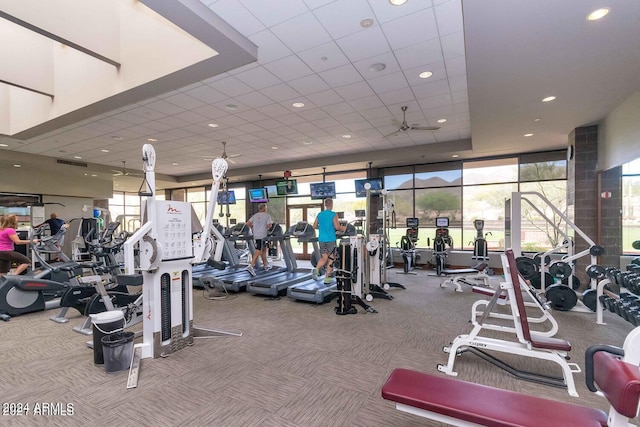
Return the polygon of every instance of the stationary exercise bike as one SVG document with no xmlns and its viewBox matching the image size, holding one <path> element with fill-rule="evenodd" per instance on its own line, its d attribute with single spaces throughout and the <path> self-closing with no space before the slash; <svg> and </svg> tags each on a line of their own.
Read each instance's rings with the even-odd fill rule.
<svg viewBox="0 0 640 427">
<path fill-rule="evenodd" d="M 416 244 L 418 240 L 418 234 L 419 218 L 406 218 L 406 225 L 407 229 L 405 235 L 401 237 L 400 248 L 404 265 L 404 273 L 408 274 L 416 267 L 416 262 L 419 258 L 419 256 L 416 252 Z"/>
<path fill-rule="evenodd" d="M 6 275 L 0 278 L 0 319 L 7 321 L 13 316 L 56 308 L 60 305 L 58 298 L 67 287 L 76 285 L 78 276 L 82 274 L 83 266 L 68 259 L 56 246 L 67 228 L 63 227 L 55 236 L 41 237 L 42 228 L 34 230 L 30 245 L 38 267 L 23 275 Z M 64 262 L 52 263 L 47 262 L 44 253 L 57 253 Z M 33 239 L 40 239 L 37 244 L 33 244 Z"/>
<path fill-rule="evenodd" d="M 436 230 L 433 249 L 434 253 L 434 262 L 437 276 L 440 276 L 446 267 L 446 259 L 448 255 L 448 251 L 453 245 L 453 240 L 449 233 L 449 218 L 445 217 L 438 217 L 436 220 Z"/>
</svg>

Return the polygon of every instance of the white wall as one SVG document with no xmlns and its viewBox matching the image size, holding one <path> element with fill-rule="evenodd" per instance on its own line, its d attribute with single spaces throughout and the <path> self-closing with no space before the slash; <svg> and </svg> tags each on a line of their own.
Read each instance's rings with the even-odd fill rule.
<svg viewBox="0 0 640 427">
<path fill-rule="evenodd" d="M 640 92 L 636 92 L 607 116 L 601 125 L 601 131 L 599 136 L 598 165 L 598 170 L 603 171 L 623 164 L 636 159 L 640 157 Z"/>
</svg>

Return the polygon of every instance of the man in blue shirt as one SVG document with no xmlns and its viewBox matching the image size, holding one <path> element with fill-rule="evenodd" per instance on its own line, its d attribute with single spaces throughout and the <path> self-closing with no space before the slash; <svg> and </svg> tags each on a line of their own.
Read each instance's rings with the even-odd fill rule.
<svg viewBox="0 0 640 427">
<path fill-rule="evenodd" d="M 324 200 L 324 205 L 325 209 L 318 214 L 315 220 L 313 227 L 319 230 L 318 239 L 321 257 L 312 273 L 313 280 L 318 279 L 320 269 L 326 265 L 324 284 L 330 284 L 332 281 L 330 277 L 332 266 L 329 261 L 329 257 L 333 252 L 336 246 L 336 230 L 345 231 L 345 227 L 340 224 L 336 213 L 332 211 L 333 205 L 333 200 L 329 198 Z"/>
</svg>

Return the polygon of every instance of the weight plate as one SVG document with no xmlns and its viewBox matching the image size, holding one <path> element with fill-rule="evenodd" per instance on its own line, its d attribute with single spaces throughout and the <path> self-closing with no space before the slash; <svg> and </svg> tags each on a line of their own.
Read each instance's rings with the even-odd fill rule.
<svg viewBox="0 0 640 427">
<path fill-rule="evenodd" d="M 604 255 L 605 251 L 605 247 L 599 245 L 595 245 L 590 247 L 589 251 L 592 256 L 597 256 Z"/>
<path fill-rule="evenodd" d="M 542 287 L 540 274 L 537 274 L 536 276 L 531 279 L 530 280 L 531 285 L 535 288 L 537 289 L 541 289 Z M 547 272 L 544 273 L 545 289 L 555 283 L 553 276 Z"/>
<path fill-rule="evenodd" d="M 570 287 L 560 284 L 555 284 L 546 289 L 545 294 L 547 300 L 553 309 L 564 311 L 568 311 L 576 306 L 578 299 L 577 294 Z"/>
<path fill-rule="evenodd" d="M 521 275 L 526 279 L 530 280 L 539 274 L 538 266 L 537 266 L 535 261 L 531 258 L 522 256 L 516 258 L 516 266 Z"/>
<path fill-rule="evenodd" d="M 564 279 L 568 278 L 572 273 L 572 266 L 567 263 L 563 261 L 557 261 L 559 262 L 552 263 L 549 268 L 549 273 L 553 276 L 557 278 Z"/>
<path fill-rule="evenodd" d="M 594 289 L 588 289 L 582 293 L 582 301 L 590 310 L 595 312 L 597 308 L 597 291 Z"/>
<path fill-rule="evenodd" d="M 580 288 L 581 284 L 580 280 L 577 276 L 573 275 L 575 276 L 570 276 L 572 277 L 572 281 L 571 286 L 573 290 L 577 290 Z M 568 277 L 561 280 L 561 283 L 565 285 L 568 285 L 569 278 Z"/>
<path fill-rule="evenodd" d="M 594 278 L 599 280 L 604 278 L 605 276 L 605 269 L 601 266 L 596 264 L 592 264 L 587 267 L 585 271 L 588 277 L 590 278 Z"/>
</svg>

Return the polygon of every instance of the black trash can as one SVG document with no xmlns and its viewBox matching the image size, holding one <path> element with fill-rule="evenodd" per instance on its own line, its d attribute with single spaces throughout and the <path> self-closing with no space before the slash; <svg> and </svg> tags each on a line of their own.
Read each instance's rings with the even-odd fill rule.
<svg viewBox="0 0 640 427">
<path fill-rule="evenodd" d="M 118 332 L 102 337 L 102 343 L 105 369 L 106 373 L 114 373 L 129 369 L 133 353 L 134 332 L 124 331 L 126 332 Z"/>
<path fill-rule="evenodd" d="M 113 311 L 108 311 L 91 315 L 93 328 L 92 327 L 93 342 L 94 364 L 99 365 L 104 364 L 103 350 L 102 343 L 102 338 L 116 332 L 122 331 L 125 323 L 124 314 L 121 310 L 115 310 Z"/>
</svg>

